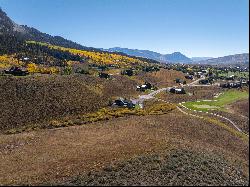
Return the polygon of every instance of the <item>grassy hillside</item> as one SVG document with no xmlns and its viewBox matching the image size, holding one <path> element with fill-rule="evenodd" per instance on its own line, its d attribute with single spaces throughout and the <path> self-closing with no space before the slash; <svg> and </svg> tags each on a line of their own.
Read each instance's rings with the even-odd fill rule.
<svg viewBox="0 0 250 187">
<path fill-rule="evenodd" d="M 28 44 L 38 44 L 43 46 L 47 46 L 51 49 L 55 49 L 69 52 L 75 55 L 78 55 L 88 60 L 89 63 L 99 64 L 100 65 L 104 65 L 117 64 L 121 66 L 136 65 L 145 65 L 148 63 L 137 58 L 133 58 L 123 55 L 105 52 L 101 52 L 91 51 L 81 50 L 56 46 L 45 43 L 38 42 L 32 41 L 27 41 Z"/>
<path fill-rule="evenodd" d="M 9 185 L 18 184 L 22 185 L 27 184 L 45 184 L 49 185 L 54 184 L 85 184 L 92 185 L 97 184 L 108 185 L 115 184 L 119 185 L 134 184 L 149 185 L 153 183 L 157 184 L 168 185 L 171 179 L 172 184 L 195 184 L 199 185 L 224 184 L 230 185 L 237 184 L 242 185 L 248 183 L 248 168 L 249 146 L 248 141 L 244 141 L 233 134 L 224 128 L 211 122 L 196 118 L 190 117 L 175 110 L 163 115 L 131 116 L 124 118 L 116 118 L 112 120 L 92 123 L 91 125 L 75 126 L 64 128 L 50 129 L 10 135 L 4 135 L 0 134 L 0 151 L 4 162 L 0 162 L 0 183 Z"/>
<path fill-rule="evenodd" d="M 200 153 L 195 151 L 176 149 L 168 153 L 147 155 L 139 156 L 117 164 L 112 166 L 108 166 L 100 171 L 90 172 L 89 174 L 76 177 L 71 181 L 65 184 L 89 186 L 118 185 L 139 185 L 166 186 L 164 185 L 173 186 L 185 186 L 214 185 L 212 186 L 221 185 L 229 186 L 234 185 L 247 185 L 248 181 L 247 177 L 241 174 L 241 169 L 233 167 L 231 163 L 222 156 L 210 153 Z M 230 175 L 234 172 L 234 176 Z"/>
<path fill-rule="evenodd" d="M 0 131 L 21 126 L 26 124 L 43 123 L 49 120 L 60 118 L 65 116 L 94 111 L 102 107 L 107 106 L 111 98 L 115 96 L 124 97 L 128 97 L 137 94 L 134 87 L 137 85 L 136 81 L 131 80 L 126 77 L 118 76 L 111 80 L 107 80 L 92 76 L 80 76 L 74 75 L 70 76 L 50 75 L 41 75 L 43 76 L 13 77 L 4 77 L 0 78 L 0 108 L 1 112 L 0 121 Z M 124 87 L 126 88 L 126 92 L 124 92 Z"/>
</svg>

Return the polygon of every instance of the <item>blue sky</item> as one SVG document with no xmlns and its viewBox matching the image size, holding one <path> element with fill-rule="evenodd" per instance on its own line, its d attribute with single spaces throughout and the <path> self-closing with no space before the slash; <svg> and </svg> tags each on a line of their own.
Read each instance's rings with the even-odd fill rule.
<svg viewBox="0 0 250 187">
<path fill-rule="evenodd" d="M 152 50 L 158 52 L 165 54 L 180 51 L 189 57 L 202 56 L 216 57 L 245 52 L 249 52 L 249 4 L 248 0 L 0 0 L 0 6 L 16 23 L 23 24 L 34 27 L 43 32 L 53 35 L 59 35 L 86 46 L 102 48 L 117 47 L 122 47 Z"/>
</svg>

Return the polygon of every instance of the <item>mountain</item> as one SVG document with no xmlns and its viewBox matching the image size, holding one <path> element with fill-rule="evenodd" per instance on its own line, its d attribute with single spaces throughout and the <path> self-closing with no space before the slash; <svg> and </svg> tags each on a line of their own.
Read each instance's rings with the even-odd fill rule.
<svg viewBox="0 0 250 187">
<path fill-rule="evenodd" d="M 162 62 L 173 63 L 188 63 L 192 62 L 192 60 L 181 53 L 179 52 L 175 52 L 171 54 L 161 54 L 153 51 L 147 50 L 131 49 L 125 48 L 115 47 L 113 48 L 105 49 L 101 49 L 103 50 L 111 52 L 121 52 L 129 55 L 141 57 L 152 59 Z"/>
<path fill-rule="evenodd" d="M 249 54 L 247 53 L 226 56 L 217 58 L 203 57 L 197 57 L 189 58 L 178 51 L 171 54 L 161 54 L 153 51 L 147 50 L 143 50 L 123 48 L 117 47 L 106 49 L 100 49 L 89 47 L 83 46 L 75 42 L 71 41 L 59 36 L 52 36 L 48 34 L 43 33 L 36 29 L 25 25 L 20 25 L 11 20 L 4 11 L 0 7 L 0 53 L 15 53 L 24 48 L 24 40 L 31 40 L 39 42 L 48 43 L 52 45 L 60 46 L 68 48 L 78 49 L 82 50 L 99 52 L 102 51 L 106 51 L 109 53 L 117 53 L 123 55 L 134 57 L 138 57 L 142 60 L 154 63 L 158 63 L 157 61 L 168 63 L 192 63 L 211 64 L 215 65 L 216 64 L 240 64 L 249 65 Z M 74 59 L 79 57 L 72 56 L 74 57 L 69 57 Z M 65 54 L 63 55 L 69 56 L 69 54 Z M 53 56 L 57 56 L 54 53 Z M 47 49 L 43 49 L 47 51 Z"/>
<path fill-rule="evenodd" d="M 243 53 L 241 54 L 229 55 L 227 56 L 215 58 L 208 59 L 206 60 L 199 61 L 197 62 L 203 64 L 220 65 L 248 65 L 249 67 L 249 53 Z"/>
<path fill-rule="evenodd" d="M 53 45 L 56 45 L 64 47 L 77 49 L 88 50 L 99 50 L 94 48 L 83 46 L 77 43 L 63 38 L 64 37 L 56 36 L 52 36 L 48 34 L 44 33 L 41 32 L 34 28 L 26 26 L 27 25 L 20 25 L 11 20 L 4 11 L 0 8 L 0 34 L 3 35 L 9 35 L 16 36 L 23 39 L 24 40 L 32 40 L 40 42 L 49 43 Z"/>
<path fill-rule="evenodd" d="M 156 60 L 161 62 L 170 63 L 198 63 L 202 64 L 219 65 L 228 65 L 226 64 L 235 65 L 249 65 L 249 54 L 247 53 L 231 55 L 216 58 L 210 57 L 195 57 L 189 58 L 179 52 L 175 52 L 171 54 L 161 54 L 153 51 L 147 50 L 130 49 L 126 48 L 114 47 L 115 48 L 103 49 L 101 50 L 112 52 L 119 52 L 134 56 L 142 57 Z"/>
<path fill-rule="evenodd" d="M 194 62 L 202 61 L 214 58 L 212 57 L 193 57 L 190 59 Z"/>
<path fill-rule="evenodd" d="M 179 52 L 173 52 L 175 53 L 163 55 L 164 59 L 166 59 L 168 61 L 173 62 L 188 63 L 192 62 L 192 60 L 181 53 Z"/>
<path fill-rule="evenodd" d="M 129 55 L 143 57 L 157 60 L 158 58 L 158 61 L 161 55 L 160 53 L 155 52 L 147 50 L 130 49 L 126 48 L 114 47 L 115 48 L 103 49 L 103 50 L 111 52 L 121 52 Z"/>
<path fill-rule="evenodd" d="M 47 56 L 55 61 L 59 60 L 61 65 L 63 60 L 73 60 L 80 61 L 85 60 L 90 58 L 89 55 L 85 56 L 81 59 L 78 53 L 73 54 L 68 51 L 72 49 L 77 50 L 81 50 L 90 52 L 95 56 L 105 56 L 101 49 L 83 46 L 79 44 L 59 36 L 52 36 L 48 34 L 43 33 L 36 29 L 25 25 L 20 25 L 11 20 L 4 11 L 0 7 L 0 55 L 7 54 L 18 54 L 19 58 L 23 56 L 29 55 L 32 60 L 37 59 L 37 63 L 44 60 L 48 60 Z M 154 60 L 141 57 L 130 56 L 124 53 L 119 52 L 115 52 L 122 60 L 125 55 L 127 59 L 133 59 L 137 61 L 142 61 L 150 63 L 160 63 Z M 53 46 L 57 46 L 67 48 L 67 50 L 62 50 L 50 47 L 49 45 Z M 106 51 L 107 56 L 114 53 Z M 36 41 L 34 42 L 26 42 L 28 41 Z M 38 44 L 42 42 L 42 45 Z M 44 59 L 39 58 L 43 57 Z"/>
</svg>

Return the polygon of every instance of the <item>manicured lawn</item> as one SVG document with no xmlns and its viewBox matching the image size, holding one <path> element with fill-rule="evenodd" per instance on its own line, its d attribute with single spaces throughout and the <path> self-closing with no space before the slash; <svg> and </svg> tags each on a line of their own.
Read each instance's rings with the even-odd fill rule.
<svg viewBox="0 0 250 187">
<path fill-rule="evenodd" d="M 242 99 L 246 99 L 249 97 L 249 93 L 246 91 L 230 90 L 225 92 L 217 98 L 214 98 L 214 100 L 210 101 L 203 100 L 194 102 L 186 102 L 184 105 L 189 108 L 195 110 L 207 111 L 210 110 L 221 110 L 225 111 L 225 105 L 229 104 Z"/>
<path fill-rule="evenodd" d="M 234 72 L 230 71 L 227 73 L 219 73 L 219 76 L 227 76 L 236 75 L 234 76 L 249 78 L 249 72 L 242 72 L 238 71 Z"/>
</svg>

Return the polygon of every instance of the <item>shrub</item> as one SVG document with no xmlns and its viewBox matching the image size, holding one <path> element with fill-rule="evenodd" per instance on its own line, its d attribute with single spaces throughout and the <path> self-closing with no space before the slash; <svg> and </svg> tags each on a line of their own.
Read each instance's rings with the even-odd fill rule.
<svg viewBox="0 0 250 187">
<path fill-rule="evenodd" d="M 29 63 L 27 66 L 27 71 L 30 73 L 35 73 L 39 72 L 39 70 L 37 65 L 33 63 Z"/>
<path fill-rule="evenodd" d="M 69 75 L 72 74 L 72 67 L 70 66 L 66 66 L 63 71 L 64 76 L 65 75 Z"/>
</svg>

